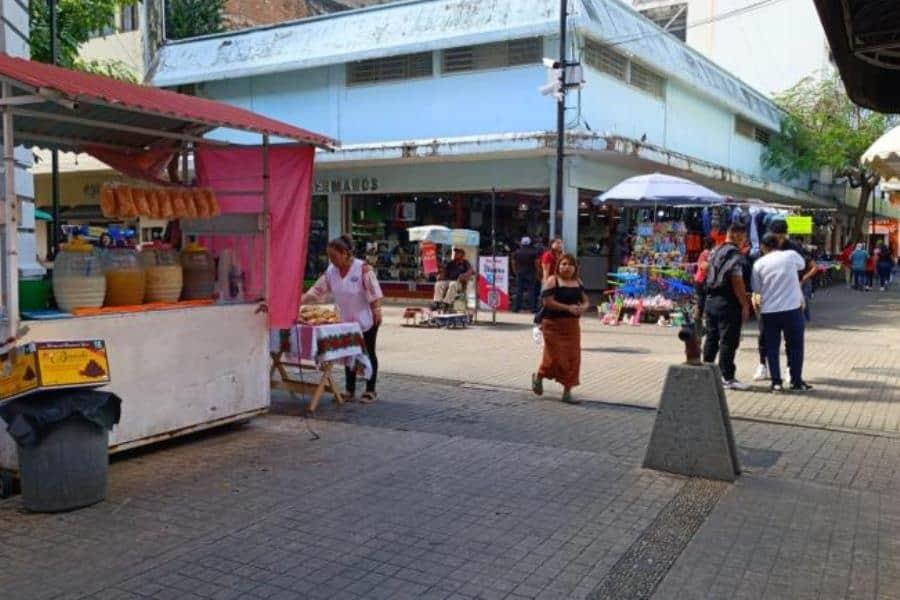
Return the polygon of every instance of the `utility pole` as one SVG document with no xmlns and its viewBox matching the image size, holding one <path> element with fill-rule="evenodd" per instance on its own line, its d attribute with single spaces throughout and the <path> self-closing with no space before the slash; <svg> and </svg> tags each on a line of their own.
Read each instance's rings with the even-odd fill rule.
<svg viewBox="0 0 900 600">
<path fill-rule="evenodd" d="M 60 240 L 58 235 L 60 230 L 59 219 L 60 197 L 59 174 L 59 163 L 58 150 L 54 148 L 51 152 L 51 206 L 52 222 L 50 226 L 50 246 L 47 257 L 51 260 L 55 258 Z M 51 60 L 52 65 L 58 65 L 58 25 L 56 0 L 47 0 L 50 23 L 49 29 Z"/>
<path fill-rule="evenodd" d="M 565 123 L 567 80 L 567 19 L 568 15 L 567 0 L 560 0 L 560 47 L 559 51 L 560 93 L 557 97 L 557 137 L 555 194 L 550 197 L 550 210 L 549 235 L 551 241 L 557 234 L 557 209 L 562 200 L 564 187 L 565 139 L 566 128 Z"/>
</svg>

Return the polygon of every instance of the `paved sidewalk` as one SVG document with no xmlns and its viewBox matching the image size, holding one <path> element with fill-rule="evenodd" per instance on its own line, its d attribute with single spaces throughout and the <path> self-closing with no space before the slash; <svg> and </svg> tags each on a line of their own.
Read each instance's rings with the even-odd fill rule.
<svg viewBox="0 0 900 600">
<path fill-rule="evenodd" d="M 728 393 L 732 415 L 773 422 L 799 423 L 838 430 L 869 431 L 900 437 L 900 326 L 900 291 L 857 293 L 839 286 L 820 291 L 812 302 L 813 322 L 807 332 L 805 376 L 816 388 L 807 395 L 771 396 L 766 382 L 754 384 L 753 391 Z M 530 315 L 501 314 L 498 326 L 483 325 L 464 330 L 434 330 L 401 327 L 401 308 L 391 307 L 387 311 L 386 324 L 379 338 L 379 354 L 382 372 L 482 384 L 507 389 L 526 390 L 539 358 L 539 349 L 532 344 Z M 667 366 L 684 361 L 682 347 L 673 330 L 652 325 L 604 327 L 594 315 L 583 318 L 583 355 L 582 386 L 575 390 L 581 399 L 655 407 Z M 755 322 L 746 327 L 738 357 L 739 378 L 749 383 L 758 362 Z M 548 394 L 560 391 L 550 383 Z"/>
<path fill-rule="evenodd" d="M 835 432 L 817 424 L 832 404 L 849 405 L 855 415 L 873 414 L 872 402 L 883 402 L 886 414 L 894 414 L 894 379 L 885 369 L 893 369 L 897 303 L 894 294 L 853 296 L 837 290 L 818 299 L 816 317 L 833 321 L 810 333 L 811 345 L 820 348 L 812 379 L 841 381 L 840 387 L 826 381 L 809 401 L 787 396 L 777 399 L 783 409 L 810 402 L 810 409 L 779 424 L 744 418 L 733 423 L 744 474 L 734 486 L 640 469 L 667 360 L 678 360 L 681 351 L 671 332 L 649 327 L 606 330 L 588 323 L 585 348 L 603 349 L 588 359 L 591 379 L 583 393 L 595 401 L 576 406 L 534 397 L 510 378 L 535 358 L 524 319 L 495 331 L 423 331 L 388 325 L 383 336 L 381 399 L 372 406 L 323 404 L 317 420 L 302 419 L 303 400 L 277 393 L 273 414 L 250 423 L 119 458 L 111 465 L 108 501 L 60 516 L 23 513 L 19 497 L 0 502 L 0 596 L 4 599 L 171 599 L 442 598 L 447 599 L 748 598 L 900 598 L 900 440 L 887 425 Z M 750 411 L 777 406 L 768 395 L 731 394 L 729 402 Z M 417 361 L 405 375 L 394 374 L 406 354 Z M 502 349 L 519 340 L 519 355 Z"/>
<path fill-rule="evenodd" d="M 303 404 L 278 394 L 274 416 L 113 462 L 108 502 L 63 516 L 21 513 L 18 497 L 0 503 L 2 598 L 193 599 L 226 598 L 634 598 L 634 590 L 655 591 L 654 598 L 890 598 L 897 590 L 900 477 L 900 439 L 738 421 L 735 431 L 746 473 L 737 485 L 707 484 L 639 468 L 654 411 L 595 403 L 574 407 L 504 390 L 489 390 L 387 377 L 382 388 L 382 400 L 373 406 L 323 404 L 321 418 L 309 421 L 296 416 Z"/>
</svg>

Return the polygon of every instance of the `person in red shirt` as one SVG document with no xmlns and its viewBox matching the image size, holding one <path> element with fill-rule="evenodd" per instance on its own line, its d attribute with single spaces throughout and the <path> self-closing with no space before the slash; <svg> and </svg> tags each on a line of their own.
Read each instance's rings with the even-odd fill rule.
<svg viewBox="0 0 900 600">
<path fill-rule="evenodd" d="M 549 277 L 556 275 L 558 263 L 563 253 L 564 244 L 561 238 L 557 237 L 552 240 L 549 249 L 545 251 L 541 258 L 542 276 L 542 281 L 546 281 Z"/>
<path fill-rule="evenodd" d="M 845 275 L 846 283 L 848 288 L 853 287 L 853 276 L 851 260 L 851 256 L 855 249 L 855 244 L 847 244 L 839 256 L 839 262 L 842 264 Z"/>
<path fill-rule="evenodd" d="M 877 256 L 874 251 L 869 253 L 869 257 L 866 264 L 866 291 L 871 291 L 873 285 L 875 274 L 876 268 Z"/>
</svg>

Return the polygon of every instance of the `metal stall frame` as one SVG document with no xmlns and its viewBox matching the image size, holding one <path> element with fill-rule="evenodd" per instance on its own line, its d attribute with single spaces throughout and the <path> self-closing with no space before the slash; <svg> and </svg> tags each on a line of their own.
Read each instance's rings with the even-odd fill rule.
<svg viewBox="0 0 900 600">
<path fill-rule="evenodd" d="M 18 306 L 18 253 L 17 240 L 18 200 L 15 190 L 15 146 L 19 145 L 78 152 L 96 148 L 132 156 L 150 150 L 170 150 L 175 155 L 197 144 L 228 146 L 243 145 L 203 136 L 217 129 L 231 129 L 260 135 L 263 159 L 262 189 L 252 191 L 262 195 L 263 205 L 261 217 L 265 248 L 264 303 L 268 305 L 271 286 L 269 271 L 271 232 L 269 152 L 271 137 L 332 151 L 339 143 L 328 137 L 227 104 L 13 57 L 0 52 L 0 108 L 3 114 L 3 161 L 5 176 L 4 199 L 0 216 L 3 225 L 2 288 L 4 312 L 0 336 L 0 355 L 8 355 L 22 336 Z"/>
</svg>

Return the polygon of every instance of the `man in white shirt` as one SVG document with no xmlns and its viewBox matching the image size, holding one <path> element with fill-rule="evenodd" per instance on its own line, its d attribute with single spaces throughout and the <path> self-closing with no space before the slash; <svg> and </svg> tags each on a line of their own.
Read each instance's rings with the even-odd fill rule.
<svg viewBox="0 0 900 600">
<path fill-rule="evenodd" d="M 760 295 L 760 313 L 763 327 L 767 358 L 772 383 L 771 390 L 776 393 L 784 391 L 779 361 L 782 332 L 787 346 L 792 391 L 807 391 L 812 388 L 802 380 L 805 322 L 803 314 L 804 297 L 797 272 L 805 267 L 805 259 L 794 250 L 781 250 L 778 237 L 770 232 L 762 240 L 763 257 L 757 260 L 752 270 L 752 290 Z"/>
</svg>

